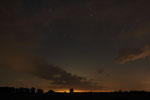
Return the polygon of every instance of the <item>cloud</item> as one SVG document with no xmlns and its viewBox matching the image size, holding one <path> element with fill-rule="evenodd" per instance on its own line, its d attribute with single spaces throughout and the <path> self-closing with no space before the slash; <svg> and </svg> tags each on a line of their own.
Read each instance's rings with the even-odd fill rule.
<svg viewBox="0 0 150 100">
<path fill-rule="evenodd" d="M 6 67 L 17 72 L 21 72 L 31 74 L 40 78 L 43 79 L 49 80 L 51 83 L 51 85 L 50 86 L 54 88 L 73 88 L 85 90 L 89 90 L 90 89 L 95 90 L 103 88 L 101 87 L 96 85 L 92 82 L 88 81 L 85 77 L 78 76 L 68 72 L 60 67 L 50 64 L 49 64 L 42 59 L 30 53 L 20 52 L 19 50 L 19 52 L 12 54 L 12 52 L 7 55 L 3 56 L 0 57 L 0 58 L 4 60 L 1 60 L 0 62 L 2 66 L 0 67 Z"/>
<path fill-rule="evenodd" d="M 53 85 L 57 86 L 54 88 L 74 88 L 78 89 L 87 90 L 91 89 L 94 90 L 101 89 L 102 87 L 96 85 L 89 81 L 84 77 L 78 76 L 79 75 L 74 75 L 57 66 L 51 65 L 53 64 L 48 64 L 43 61 L 44 62 L 38 61 L 38 63 L 40 62 L 36 68 L 37 68 L 37 71 L 31 73 L 43 79 L 51 80 Z"/>
<path fill-rule="evenodd" d="M 49 86 L 50 88 L 57 89 L 55 88 L 61 89 L 76 88 L 74 89 L 90 90 L 88 89 L 94 90 L 98 90 L 102 88 L 101 86 L 98 86 L 84 77 L 78 76 L 66 71 L 67 70 L 62 69 L 61 66 L 59 67 L 52 64 L 50 64 L 40 57 L 37 52 L 37 47 L 41 47 L 41 44 L 36 40 L 33 39 L 36 38 L 36 34 L 35 37 L 30 37 L 31 40 L 27 40 L 26 42 L 26 39 L 21 41 L 15 38 L 19 35 L 12 34 L 14 35 L 8 34 L 2 35 L 1 33 L 0 47 L 1 47 L 0 54 L 0 67 L 6 67 L 10 70 L 34 75 L 35 76 L 42 79 L 48 80 L 51 82 L 52 82 Z M 29 45 L 27 44 L 30 43 Z M 28 34 L 27 36 L 29 36 Z M 39 37 L 38 35 L 37 37 Z M 29 46 L 30 45 L 32 46 Z"/>
<path fill-rule="evenodd" d="M 0 43 L 1 50 L 0 51 L 0 67 L 6 67 L 10 70 L 34 75 L 35 76 L 42 79 L 48 80 L 52 83 L 48 85 L 50 86 L 48 87 L 55 89 L 64 89 L 73 88 L 85 90 L 90 90 L 88 89 L 94 90 L 98 90 L 102 88 L 101 86 L 98 86 L 84 77 L 78 76 L 66 71 L 67 70 L 62 69 L 61 66 L 59 67 L 52 64 L 50 64 L 40 57 L 36 51 L 37 51 L 37 46 L 41 48 L 41 44 L 36 40 L 33 39 L 40 36 L 36 35 L 33 37 L 29 37 L 31 40 L 26 41 L 26 39 L 20 41 L 20 38 L 18 41 L 17 37 L 19 38 L 18 34 L 17 33 L 15 34 L 0 34 L 1 38 Z M 29 42 L 32 46 L 30 46 L 28 44 Z M 28 35 L 27 35 L 25 36 L 30 36 Z"/>
<path fill-rule="evenodd" d="M 133 49 L 126 50 L 120 53 L 118 57 L 117 58 L 116 63 L 121 64 L 125 64 L 126 62 L 133 61 L 140 59 L 142 59 L 148 56 L 150 56 L 150 46 L 144 46 L 146 47 Z"/>
</svg>

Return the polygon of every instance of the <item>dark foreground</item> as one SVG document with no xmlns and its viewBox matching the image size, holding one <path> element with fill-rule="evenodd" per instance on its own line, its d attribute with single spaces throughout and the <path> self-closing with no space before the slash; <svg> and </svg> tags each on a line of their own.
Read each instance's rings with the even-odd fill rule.
<svg viewBox="0 0 150 100">
<path fill-rule="evenodd" d="M 73 89 L 70 89 L 70 93 L 59 93 L 52 91 L 54 90 L 49 90 L 48 92 L 44 93 L 42 89 L 30 88 L 21 88 L 5 87 L 0 87 L 0 100 L 150 100 L 150 92 L 140 91 L 136 91 L 122 92 L 121 90 L 117 92 L 98 92 L 94 93 L 96 92 L 79 93 L 73 92 Z"/>
<path fill-rule="evenodd" d="M 150 98 L 150 93 L 71 93 L 73 94 L 65 93 L 56 93 L 54 94 L 42 94 L 26 95 L 1 95 L 0 98 L 1 96 L 1 100 L 78 100 L 82 99 L 83 100 L 88 100 L 86 99 L 91 100 L 149 100 Z"/>
</svg>

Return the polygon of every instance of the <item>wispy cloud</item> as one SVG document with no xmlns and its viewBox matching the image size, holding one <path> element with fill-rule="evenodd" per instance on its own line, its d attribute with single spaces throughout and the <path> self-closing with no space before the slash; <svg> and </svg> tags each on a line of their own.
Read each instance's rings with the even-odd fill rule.
<svg viewBox="0 0 150 100">
<path fill-rule="evenodd" d="M 123 64 L 127 63 L 125 62 L 134 61 L 140 59 L 142 59 L 148 56 L 150 56 L 150 46 L 146 46 L 142 48 L 138 48 L 126 50 L 124 52 L 120 52 L 118 57 L 117 58 L 116 63 Z"/>
</svg>

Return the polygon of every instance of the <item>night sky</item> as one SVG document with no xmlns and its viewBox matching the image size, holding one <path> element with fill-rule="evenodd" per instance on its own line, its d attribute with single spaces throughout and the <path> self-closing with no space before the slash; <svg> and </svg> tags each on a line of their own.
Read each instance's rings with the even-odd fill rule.
<svg viewBox="0 0 150 100">
<path fill-rule="evenodd" d="M 46 91 L 50 89 L 57 91 L 64 91 L 74 87 L 76 91 L 113 91 L 122 89 L 123 90 L 141 90 L 150 91 L 150 18 L 150 0 L 0 0 L 0 86 L 25 87 L 32 87 L 41 88 Z"/>
</svg>

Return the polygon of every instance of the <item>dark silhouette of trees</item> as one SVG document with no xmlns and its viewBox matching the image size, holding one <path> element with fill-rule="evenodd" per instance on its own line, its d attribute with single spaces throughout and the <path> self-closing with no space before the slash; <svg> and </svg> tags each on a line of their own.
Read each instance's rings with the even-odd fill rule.
<svg viewBox="0 0 150 100">
<path fill-rule="evenodd" d="M 15 88 L 11 87 L 0 87 L 0 94 L 14 94 L 15 92 Z"/>
<path fill-rule="evenodd" d="M 0 94 L 4 94 L 15 95 L 29 95 L 38 94 L 42 94 L 43 92 L 43 90 L 41 89 L 37 89 L 36 91 L 36 88 L 31 87 L 33 88 L 27 88 L 19 87 L 21 88 L 7 87 L 0 87 Z"/>
<path fill-rule="evenodd" d="M 52 90 L 50 90 L 46 93 L 50 94 L 54 94 L 56 92 Z"/>
<path fill-rule="evenodd" d="M 36 94 L 42 94 L 44 91 L 41 89 L 37 89 Z"/>
<path fill-rule="evenodd" d="M 35 94 L 36 92 L 36 88 L 32 87 L 31 90 L 30 88 L 31 94 Z"/>
<path fill-rule="evenodd" d="M 20 87 L 22 88 L 6 87 L 0 87 L 0 99 L 3 98 L 5 99 L 3 100 L 35 100 L 59 100 L 63 99 L 68 100 L 76 100 L 80 99 L 84 100 L 88 99 L 95 100 L 115 100 L 113 99 L 120 100 L 130 100 L 128 99 L 137 100 L 146 100 L 150 99 L 150 92 L 142 91 L 124 91 L 120 90 L 115 92 L 86 92 L 80 93 L 74 92 L 74 89 L 72 88 L 70 89 L 70 93 L 62 92 L 63 93 L 52 91 L 54 90 L 49 90 L 48 92 L 44 93 L 45 92 L 41 89 L 37 89 L 32 87 L 33 88 L 28 88 Z M 146 99 L 147 98 L 149 99 Z"/>
<path fill-rule="evenodd" d="M 70 90 L 70 93 L 74 93 L 74 89 L 72 87 Z"/>
</svg>

